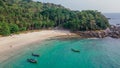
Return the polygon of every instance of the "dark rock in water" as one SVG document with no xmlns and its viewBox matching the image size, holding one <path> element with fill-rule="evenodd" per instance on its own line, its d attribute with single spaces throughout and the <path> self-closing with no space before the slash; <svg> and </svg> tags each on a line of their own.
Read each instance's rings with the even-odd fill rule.
<svg viewBox="0 0 120 68">
<path fill-rule="evenodd" d="M 109 20 L 112 18 L 107 18 Z"/>
<path fill-rule="evenodd" d="M 113 35 L 110 37 L 115 38 L 119 38 L 119 36 L 117 35 Z"/>
</svg>

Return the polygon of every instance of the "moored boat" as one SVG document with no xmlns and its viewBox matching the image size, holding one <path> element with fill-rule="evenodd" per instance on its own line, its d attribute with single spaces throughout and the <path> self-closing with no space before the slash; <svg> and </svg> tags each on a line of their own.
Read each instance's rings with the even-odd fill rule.
<svg viewBox="0 0 120 68">
<path fill-rule="evenodd" d="M 32 53 L 32 56 L 39 57 L 41 55 L 37 54 Z"/>
<path fill-rule="evenodd" d="M 28 62 L 33 63 L 37 63 L 37 60 L 33 59 L 27 59 Z"/>
</svg>

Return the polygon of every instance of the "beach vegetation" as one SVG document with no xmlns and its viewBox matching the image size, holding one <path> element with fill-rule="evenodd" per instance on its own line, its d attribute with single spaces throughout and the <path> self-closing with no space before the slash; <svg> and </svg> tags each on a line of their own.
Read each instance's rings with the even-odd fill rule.
<svg viewBox="0 0 120 68">
<path fill-rule="evenodd" d="M 91 10 L 75 11 L 71 10 L 60 5 L 58 5 L 51 3 L 45 3 L 37 2 L 30 0 L 0 0 L 0 32 L 1 30 L 0 34 L 3 35 L 5 34 L 6 35 L 13 33 L 15 33 L 21 31 L 31 30 L 42 29 L 47 29 L 51 28 L 60 27 L 66 29 L 68 29 L 74 31 L 78 31 L 95 30 L 102 30 L 107 28 L 108 26 L 109 28 L 109 24 L 107 19 L 102 13 L 95 10 Z M 5 23 L 2 23 L 3 22 Z"/>
</svg>

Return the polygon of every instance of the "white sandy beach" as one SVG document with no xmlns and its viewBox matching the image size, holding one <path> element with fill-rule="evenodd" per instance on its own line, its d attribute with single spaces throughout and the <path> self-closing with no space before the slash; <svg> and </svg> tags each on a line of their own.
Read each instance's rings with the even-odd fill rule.
<svg viewBox="0 0 120 68">
<path fill-rule="evenodd" d="M 32 32 L 24 34 L 15 35 L 4 37 L 0 37 L 0 62 L 4 61 L 8 59 L 12 56 L 13 56 L 15 52 L 20 50 L 22 48 L 26 46 L 30 47 L 29 46 L 28 44 L 34 43 L 38 41 L 40 41 L 51 38 L 52 37 L 58 36 L 69 35 L 75 35 L 75 34 L 68 32 L 70 31 L 58 30 L 41 30 L 43 31 Z"/>
</svg>

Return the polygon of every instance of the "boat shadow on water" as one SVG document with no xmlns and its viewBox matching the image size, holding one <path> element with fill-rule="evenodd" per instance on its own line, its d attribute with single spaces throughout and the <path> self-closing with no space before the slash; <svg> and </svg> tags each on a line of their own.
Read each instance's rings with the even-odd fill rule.
<svg viewBox="0 0 120 68">
<path fill-rule="evenodd" d="M 73 52 L 80 53 L 80 50 L 75 49 L 71 48 L 72 53 Z"/>
</svg>

